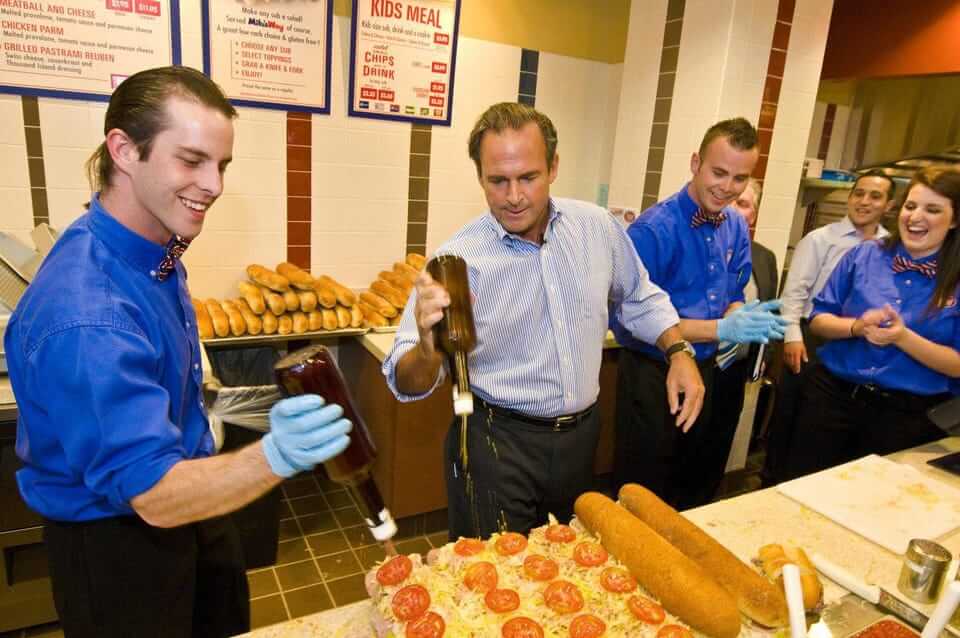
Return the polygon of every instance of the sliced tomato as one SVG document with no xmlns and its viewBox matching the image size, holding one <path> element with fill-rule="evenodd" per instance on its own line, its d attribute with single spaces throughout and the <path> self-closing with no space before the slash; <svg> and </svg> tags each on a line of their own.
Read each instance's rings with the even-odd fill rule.
<svg viewBox="0 0 960 638">
<path fill-rule="evenodd" d="M 551 559 L 538 554 L 530 554 L 524 560 L 523 567 L 525 575 L 530 579 L 536 581 L 548 581 L 557 577 L 559 570 L 558 564 Z"/>
<path fill-rule="evenodd" d="M 606 632 L 606 624 L 599 618 L 590 614 L 583 614 L 575 618 L 572 622 L 569 628 L 569 632 L 570 638 L 599 638 Z"/>
<path fill-rule="evenodd" d="M 561 524 L 549 525 L 545 533 L 546 538 L 551 542 L 560 543 L 567 543 L 576 539 L 576 533 L 570 526 Z"/>
<path fill-rule="evenodd" d="M 462 538 L 456 542 L 453 549 L 456 554 L 463 557 L 469 557 L 481 553 L 485 548 L 485 543 L 479 539 L 473 538 Z"/>
<path fill-rule="evenodd" d="M 464 574 L 464 583 L 467 588 L 473 591 L 484 593 L 496 588 L 498 581 L 498 574 L 495 566 L 491 563 L 487 561 L 478 561 L 468 566 Z"/>
<path fill-rule="evenodd" d="M 657 633 L 657 638 L 693 638 L 693 635 L 691 631 L 681 626 L 677 625 L 668 624 L 659 629 Z"/>
<path fill-rule="evenodd" d="M 516 554 L 524 550 L 528 546 L 527 538 L 521 534 L 513 532 L 506 532 L 499 537 L 495 544 L 496 551 L 503 556 L 508 556 Z"/>
<path fill-rule="evenodd" d="M 604 588 L 611 592 L 618 593 L 627 593 L 637 588 L 637 582 L 627 570 L 616 567 L 607 567 L 601 574 L 601 583 Z"/>
<path fill-rule="evenodd" d="M 503 638 L 544 638 L 544 632 L 541 626 L 536 622 L 528 617 L 518 616 L 504 623 L 501 629 L 501 634 Z"/>
<path fill-rule="evenodd" d="M 397 619 L 404 622 L 414 620 L 425 614 L 431 603 L 429 592 L 422 586 L 418 584 L 406 586 L 396 592 L 392 600 L 391 604 L 394 615 Z"/>
<path fill-rule="evenodd" d="M 445 632 L 445 622 L 440 615 L 432 611 L 428 611 L 426 614 L 408 624 L 405 633 L 406 638 L 441 638 Z"/>
<path fill-rule="evenodd" d="M 516 610 L 520 605 L 520 599 L 519 595 L 515 590 L 509 589 L 491 589 L 485 596 L 485 605 L 492 611 L 496 613 L 504 613 Z"/>
<path fill-rule="evenodd" d="M 396 585 L 404 581 L 410 574 L 412 570 L 412 562 L 407 555 L 397 555 L 381 565 L 377 572 L 376 577 L 378 582 L 383 585 L 388 586 Z"/>
<path fill-rule="evenodd" d="M 608 554 L 601 544 L 590 542 L 581 542 L 574 547 L 573 558 L 578 564 L 585 567 L 592 567 L 600 565 L 607 561 Z"/>
<path fill-rule="evenodd" d="M 636 618 L 646 623 L 657 625 L 663 622 L 666 616 L 663 608 L 657 603 L 640 595 L 636 595 L 629 598 L 627 602 L 629 609 Z"/>
<path fill-rule="evenodd" d="M 554 611 L 560 614 L 564 614 L 576 612 L 583 608 L 584 604 L 584 599 L 579 589 L 574 584 L 564 580 L 557 580 L 550 583 L 544 591 L 544 600 L 546 605 Z"/>
</svg>

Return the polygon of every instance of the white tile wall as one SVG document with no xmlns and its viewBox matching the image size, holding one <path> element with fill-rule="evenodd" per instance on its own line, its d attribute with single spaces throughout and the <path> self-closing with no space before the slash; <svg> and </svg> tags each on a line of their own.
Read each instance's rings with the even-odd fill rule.
<svg viewBox="0 0 960 638">
<path fill-rule="evenodd" d="M 26 146 L 23 124 L 21 100 L 20 96 L 0 95 L 0 199 L 3 203 L 3 213 L 0 217 L 0 231 L 9 233 L 29 243 L 29 232 L 33 227 L 33 214 L 30 196 Z"/>
<path fill-rule="evenodd" d="M 615 131 L 616 119 L 610 117 L 609 103 L 613 101 L 610 89 L 611 65 L 599 62 L 541 52 L 539 59 L 538 86 L 536 100 L 536 107 L 549 116 L 557 129 L 559 139 L 558 150 L 561 160 L 557 179 L 550 190 L 553 195 L 595 201 L 602 173 L 606 172 L 609 165 L 608 150 L 612 143 Z"/>
<path fill-rule="evenodd" d="M 458 46 L 457 79 L 454 89 L 454 113 L 451 127 L 432 127 L 429 221 L 427 236 L 427 254 L 431 253 L 465 224 L 487 209 L 477 178 L 475 166 L 468 157 L 467 144 L 470 132 L 477 118 L 492 104 L 503 101 L 517 101 L 521 48 L 469 38 L 460 37 Z M 539 93 L 546 88 L 542 76 L 545 54 L 541 54 L 538 76 L 537 105 L 541 107 Z M 559 129 L 560 143 L 564 145 L 564 130 Z M 547 114 L 554 117 L 549 110 L 544 109 Z M 561 172 L 565 169 L 561 160 Z"/>
<path fill-rule="evenodd" d="M 764 200 L 761 207 L 756 235 L 757 239 L 775 253 L 782 268 L 794 221 L 797 217 L 796 200 L 802 173 L 803 160 L 807 155 L 823 57 L 833 0 L 797 0 L 793 24 L 791 30 L 786 63 L 764 188 Z"/>
<path fill-rule="evenodd" d="M 616 205 L 641 207 L 643 188 L 655 101 L 667 6 L 667 0 L 649 0 L 642 2 L 632 2 L 620 91 L 613 148 L 609 195 L 609 204 Z"/>
</svg>

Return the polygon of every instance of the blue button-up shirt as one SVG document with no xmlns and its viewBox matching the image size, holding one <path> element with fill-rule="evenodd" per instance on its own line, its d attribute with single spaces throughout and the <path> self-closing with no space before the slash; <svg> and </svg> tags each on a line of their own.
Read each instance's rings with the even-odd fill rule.
<svg viewBox="0 0 960 638">
<path fill-rule="evenodd" d="M 164 248 L 137 235 L 116 221 L 93 197 L 89 211 L 72 224 L 54 246 L 11 317 L 4 339 L 10 377 L 19 410 L 16 451 L 25 466 L 16 474 L 22 497 L 31 508 L 52 520 L 81 521 L 133 513 L 128 501 L 151 488 L 180 460 L 210 455 L 214 448 L 202 402 L 200 354 L 197 329 L 182 264 L 177 264 L 176 275 L 159 282 L 153 274 L 164 254 Z"/>
<path fill-rule="evenodd" d="M 725 209 L 726 219 L 716 228 L 711 222 L 692 229 L 691 222 L 699 207 L 691 197 L 686 184 L 680 191 L 643 212 L 626 230 L 652 281 L 666 290 L 681 319 L 712 320 L 721 318 L 730 304 L 744 301 L 744 289 L 752 273 L 749 230 L 743 217 L 729 207 Z M 648 343 L 636 339 L 619 323 L 612 321 L 611 328 L 622 346 L 660 358 L 660 352 Z M 704 359 L 716 353 L 717 342 L 694 343 L 698 359 Z"/>
<path fill-rule="evenodd" d="M 843 317 L 858 317 L 868 310 L 889 304 L 898 311 L 907 327 L 928 340 L 960 350 L 960 311 L 957 304 L 957 292 L 948 302 L 947 307 L 928 314 L 927 309 L 935 287 L 935 280 L 913 271 L 894 273 L 891 263 L 897 254 L 910 258 L 900 243 L 892 251 L 885 249 L 880 241 L 867 241 L 855 247 L 840 260 L 823 289 L 814 299 L 811 319 L 824 312 Z M 922 395 L 930 395 L 948 392 L 960 394 L 957 380 L 930 369 L 894 345 L 878 346 L 871 344 L 864 338 L 848 338 L 830 341 L 818 350 L 819 359 L 827 369 L 837 376 L 852 383 L 872 383 L 887 389 L 900 390 Z M 917 261 L 936 260 L 936 254 Z"/>
<path fill-rule="evenodd" d="M 489 211 L 462 229 L 435 252 L 459 255 L 467 262 L 478 344 L 467 360 L 474 393 L 492 404 L 534 416 L 549 417 L 578 412 L 595 403 L 599 392 L 599 370 L 608 321 L 608 303 L 618 318 L 639 339 L 654 342 L 665 330 L 678 323 L 678 316 L 663 291 L 651 283 L 623 230 L 605 209 L 581 201 L 555 198 L 551 200 L 548 224 L 542 246 L 508 233 Z M 424 397 L 400 394 L 395 383 L 396 362 L 419 341 L 414 314 L 415 296 L 408 302 L 394 344 L 383 363 L 383 372 L 392 391 L 403 402 Z"/>
</svg>

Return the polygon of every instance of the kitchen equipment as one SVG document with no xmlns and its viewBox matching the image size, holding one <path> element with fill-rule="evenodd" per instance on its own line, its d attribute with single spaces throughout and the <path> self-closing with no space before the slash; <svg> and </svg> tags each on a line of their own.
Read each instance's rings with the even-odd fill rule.
<svg viewBox="0 0 960 638">
<path fill-rule="evenodd" d="M 912 538 L 937 539 L 960 526 L 960 491 L 920 472 L 916 468 L 871 455 L 866 457 L 779 485 L 778 491 L 839 524 L 897 554 L 904 554 Z"/>
<path fill-rule="evenodd" d="M 791 634 L 791 638 L 805 638 L 807 633 L 805 611 L 802 588 L 799 569 L 797 565 L 790 563 L 783 565 L 782 572 L 785 594 L 788 606 Z"/>
<path fill-rule="evenodd" d="M 954 580 L 945 590 L 933 612 L 928 623 L 924 628 L 921 634 L 922 638 L 937 638 L 950 620 L 960 601 L 960 582 Z"/>
<path fill-rule="evenodd" d="M 898 588 L 906 597 L 921 603 L 931 603 L 936 600 L 952 557 L 951 553 L 944 547 L 934 542 L 924 539 L 912 539 L 905 554 L 898 582 Z"/>
<path fill-rule="evenodd" d="M 918 630 L 922 630 L 928 621 L 928 617 L 876 585 L 869 585 L 845 569 L 818 554 L 814 553 L 810 557 L 811 561 L 819 572 L 845 589 L 871 603 L 896 616 Z"/>
</svg>

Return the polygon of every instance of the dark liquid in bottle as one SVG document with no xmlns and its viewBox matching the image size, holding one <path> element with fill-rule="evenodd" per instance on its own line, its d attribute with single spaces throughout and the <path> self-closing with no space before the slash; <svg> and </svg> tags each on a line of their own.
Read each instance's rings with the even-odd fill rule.
<svg viewBox="0 0 960 638">
<path fill-rule="evenodd" d="M 444 311 L 442 320 L 435 326 L 435 335 L 441 348 L 451 357 L 458 352 L 468 353 L 476 347 L 476 332 L 470 295 L 468 272 L 466 263 L 461 257 L 453 255 L 441 255 L 431 259 L 426 268 L 430 275 L 448 291 L 451 303 Z"/>
<path fill-rule="evenodd" d="M 348 486 L 357 498 L 366 518 L 376 522 L 384 506 L 382 497 L 371 477 L 371 469 L 376 457 L 376 449 L 365 423 L 356 409 L 339 367 L 325 346 L 315 345 L 288 354 L 274 366 L 275 377 L 281 392 L 287 396 L 306 394 L 316 394 L 324 398 L 327 403 L 336 403 L 343 408 L 345 417 L 354 425 L 349 435 L 350 443 L 343 453 L 327 461 L 324 466 L 331 480 Z"/>
</svg>

